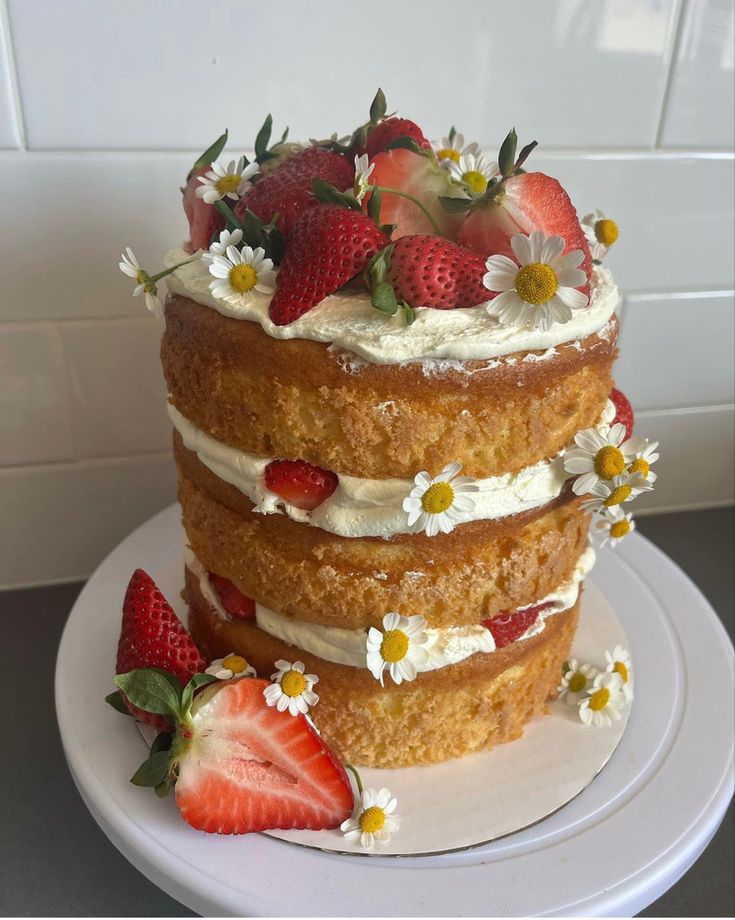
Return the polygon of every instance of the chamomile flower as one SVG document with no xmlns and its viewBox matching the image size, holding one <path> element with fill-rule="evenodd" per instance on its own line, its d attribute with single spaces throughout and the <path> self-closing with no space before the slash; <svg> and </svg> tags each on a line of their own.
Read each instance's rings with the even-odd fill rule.
<svg viewBox="0 0 735 920">
<path fill-rule="evenodd" d="M 264 249 L 259 247 L 254 250 L 249 246 L 244 246 L 241 251 L 233 245 L 227 245 L 226 255 L 213 255 L 209 270 L 216 280 L 210 282 L 210 290 L 215 297 L 221 298 L 231 304 L 246 304 L 250 301 L 253 291 L 272 294 L 275 284 L 275 277 L 272 260 L 265 257 Z"/>
<path fill-rule="evenodd" d="M 442 166 L 448 168 L 451 162 L 459 163 L 462 155 L 466 155 L 479 156 L 481 152 L 479 146 L 476 142 L 472 142 L 466 145 L 464 135 L 451 128 L 448 136 L 442 138 L 440 144 L 435 149 L 435 155 Z"/>
<path fill-rule="evenodd" d="M 213 660 L 210 665 L 206 668 L 205 673 L 213 676 L 219 680 L 226 680 L 243 677 L 257 677 L 255 669 L 249 664 L 245 658 L 234 653 L 231 653 L 225 657 Z"/>
<path fill-rule="evenodd" d="M 397 801 L 386 787 L 377 790 L 371 789 L 363 790 L 352 817 L 348 818 L 339 827 L 347 840 L 359 840 L 361 846 L 366 849 L 372 849 L 376 842 L 386 841 L 398 828 L 398 821 L 396 813 Z"/>
<path fill-rule="evenodd" d="M 604 512 L 631 500 L 643 492 L 652 491 L 653 486 L 642 477 L 640 473 L 630 474 L 624 473 L 607 480 L 599 480 L 590 488 L 589 493 L 592 497 L 582 502 L 581 508 L 588 511 Z"/>
<path fill-rule="evenodd" d="M 428 640 L 425 617 L 417 615 L 405 617 L 395 613 L 388 613 L 382 618 L 383 632 L 372 626 L 368 631 L 366 660 L 367 667 L 375 678 L 384 686 L 384 673 L 386 669 L 395 683 L 400 684 L 403 680 L 412 681 L 430 658 L 425 646 Z"/>
<path fill-rule="evenodd" d="M 475 503 L 471 493 L 477 492 L 479 488 L 476 481 L 470 477 L 458 477 L 462 464 L 454 462 L 447 465 L 437 477 L 431 478 L 427 472 L 421 471 L 414 479 L 415 486 L 403 502 L 403 510 L 408 513 L 408 525 L 416 531 L 424 530 L 428 536 L 434 536 L 440 532 L 449 533 L 454 529 L 455 524 L 468 520 Z"/>
<path fill-rule="evenodd" d="M 565 240 L 559 236 L 546 237 L 543 231 L 534 231 L 530 235 L 516 234 L 511 238 L 511 246 L 519 264 L 504 255 L 491 255 L 486 262 L 487 272 L 483 278 L 484 287 L 500 293 L 486 306 L 487 313 L 497 317 L 501 324 L 518 327 L 527 326 L 547 331 L 556 323 L 567 323 L 572 317 L 572 311 L 587 305 L 588 297 L 577 289 L 586 282 L 586 275 L 579 267 L 584 257 L 581 250 L 573 250 L 563 255 Z"/>
<path fill-rule="evenodd" d="M 374 163 L 370 164 L 368 154 L 363 154 L 354 158 L 355 172 L 355 178 L 353 188 L 353 193 L 356 200 L 361 202 L 370 189 L 370 183 L 369 178 L 375 167 Z"/>
<path fill-rule="evenodd" d="M 652 442 L 644 441 L 644 446 L 640 449 L 636 450 L 635 458 L 630 465 L 628 469 L 629 473 L 638 473 L 648 482 L 652 484 L 656 481 L 658 475 L 649 468 L 659 459 L 659 454 L 657 450 L 660 443 L 656 441 Z"/>
<path fill-rule="evenodd" d="M 203 176 L 199 177 L 200 186 L 196 190 L 196 196 L 203 199 L 206 203 L 211 204 L 226 197 L 233 200 L 237 200 L 244 195 L 252 185 L 251 179 L 260 171 L 260 166 L 256 162 L 245 165 L 245 157 L 240 157 L 239 161 L 232 160 L 226 168 L 217 160 L 211 164 L 211 169 Z"/>
<path fill-rule="evenodd" d="M 630 654 L 625 648 L 618 644 L 614 647 L 612 651 L 606 650 L 605 655 L 607 663 L 606 672 L 615 673 L 620 676 L 622 683 L 622 690 L 625 700 L 629 702 L 633 699 L 633 692 L 631 683 L 632 671 L 632 662 Z"/>
<path fill-rule="evenodd" d="M 133 291 L 133 296 L 137 296 L 144 292 L 146 307 L 156 318 L 163 318 L 163 309 L 158 296 L 157 286 L 151 275 L 142 269 L 134 253 L 130 247 L 126 247 L 125 251 L 121 254 L 120 269 L 124 274 L 136 280 L 137 284 Z"/>
<path fill-rule="evenodd" d="M 595 211 L 584 216 L 581 222 L 581 226 L 588 242 L 592 259 L 599 263 L 606 256 L 608 249 L 618 240 L 619 230 L 617 224 L 606 216 L 601 210 L 597 209 Z"/>
<path fill-rule="evenodd" d="M 641 438 L 636 437 L 625 439 L 626 429 L 623 424 L 617 423 L 609 427 L 584 429 L 575 435 L 575 447 L 569 449 L 565 452 L 563 460 L 565 470 L 576 475 L 572 488 L 573 492 L 578 495 L 586 495 L 599 480 L 610 480 L 626 471 L 626 467 L 637 457 L 637 452 L 644 449 L 646 442 Z"/>
<path fill-rule="evenodd" d="M 564 700 L 569 706 L 576 706 L 582 696 L 592 685 L 594 680 L 599 673 L 598 669 L 587 663 L 580 663 L 575 659 L 571 659 L 567 662 L 561 682 L 557 688 L 558 698 Z"/>
<path fill-rule="evenodd" d="M 447 160 L 447 167 L 453 179 L 465 185 L 474 197 L 481 195 L 486 191 L 489 182 L 498 172 L 497 163 L 489 161 L 480 153 L 462 153 L 457 162 L 452 158 Z"/>
<path fill-rule="evenodd" d="M 600 727 L 605 727 L 621 719 L 621 710 L 625 702 L 622 679 L 618 673 L 604 672 L 596 676 L 591 687 L 586 691 L 587 695 L 583 697 L 579 705 L 579 717 L 585 724 Z"/>
<path fill-rule="evenodd" d="M 201 261 L 208 265 L 212 264 L 215 256 L 226 256 L 227 248 L 230 246 L 238 247 L 242 241 L 243 235 L 243 231 L 238 228 L 233 231 L 225 229 L 220 232 L 219 239 L 211 243 L 209 250 L 202 252 Z"/>
<path fill-rule="evenodd" d="M 635 529 L 635 522 L 631 514 L 625 514 L 618 506 L 606 510 L 601 520 L 597 522 L 596 529 L 598 533 L 602 538 L 599 545 L 604 546 L 609 542 L 612 548 L 614 547 L 631 532 Z"/>
<path fill-rule="evenodd" d="M 305 665 L 300 660 L 293 663 L 283 660 L 276 660 L 275 665 L 277 671 L 271 675 L 272 684 L 265 688 L 264 695 L 267 705 L 276 707 L 279 712 L 288 710 L 291 715 L 306 714 L 311 706 L 315 705 L 319 701 L 319 696 L 313 692 L 313 686 L 320 680 L 316 675 L 304 673 Z"/>
</svg>

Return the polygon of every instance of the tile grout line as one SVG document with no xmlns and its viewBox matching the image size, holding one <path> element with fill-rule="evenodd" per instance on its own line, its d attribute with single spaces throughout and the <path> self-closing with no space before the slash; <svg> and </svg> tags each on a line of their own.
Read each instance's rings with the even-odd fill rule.
<svg viewBox="0 0 735 920">
<path fill-rule="evenodd" d="M 673 80 L 675 74 L 685 21 L 688 10 L 688 0 L 680 0 L 674 34 L 670 46 L 670 57 L 659 110 L 653 148 L 657 150 L 661 149 L 661 144 L 667 112 L 671 95 Z"/>
<path fill-rule="evenodd" d="M 7 475 L 22 473 L 36 473 L 51 470 L 75 469 L 87 467 L 96 468 L 108 466 L 129 461 L 140 462 L 148 460 L 170 459 L 173 463 L 173 455 L 172 451 L 151 450 L 142 452 L 101 457 L 85 457 L 69 460 L 40 461 L 33 463 L 15 464 L 0 466 L 0 478 Z"/>
<path fill-rule="evenodd" d="M 26 126 L 24 112 L 20 90 L 20 84 L 12 34 L 10 15 L 6 0 L 0 0 L 0 27 L 4 33 L 8 59 L 8 68 L 18 131 L 20 136 L 20 151 L 28 153 Z"/>
</svg>

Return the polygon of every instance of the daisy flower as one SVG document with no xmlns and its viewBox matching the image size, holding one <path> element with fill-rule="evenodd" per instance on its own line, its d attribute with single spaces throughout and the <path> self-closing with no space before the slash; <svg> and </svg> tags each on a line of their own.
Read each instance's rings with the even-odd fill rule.
<svg viewBox="0 0 735 920">
<path fill-rule="evenodd" d="M 630 654 L 625 648 L 618 644 L 613 648 L 612 652 L 605 650 L 605 656 L 607 663 L 606 672 L 615 673 L 620 676 L 622 683 L 622 690 L 625 700 L 629 702 L 633 699 L 633 692 L 631 684 L 632 670 L 632 662 Z"/>
<path fill-rule="evenodd" d="M 563 456 L 564 468 L 567 472 L 577 475 L 572 487 L 573 492 L 578 495 L 587 494 L 599 480 L 609 480 L 625 471 L 627 466 L 636 458 L 638 452 L 646 446 L 643 438 L 635 437 L 625 440 L 626 427 L 618 422 L 610 427 L 585 429 L 577 433 L 574 438 L 576 446 L 567 450 Z"/>
<path fill-rule="evenodd" d="M 288 710 L 291 715 L 306 714 L 309 708 L 318 702 L 319 697 L 312 689 L 319 679 L 316 675 L 304 673 L 305 667 L 303 662 L 297 661 L 292 664 L 284 660 L 276 660 L 275 665 L 277 671 L 271 675 L 272 684 L 265 688 L 264 695 L 268 706 L 275 706 L 279 712 Z"/>
<path fill-rule="evenodd" d="M 251 180 L 260 170 L 259 164 L 255 162 L 245 166 L 245 157 L 240 157 L 239 161 L 232 160 L 226 168 L 217 160 L 211 164 L 211 169 L 203 176 L 199 177 L 200 186 L 196 190 L 195 195 L 209 204 L 224 198 L 236 200 L 243 196 L 252 184 Z"/>
<path fill-rule="evenodd" d="M 569 706 L 576 706 L 584 692 L 592 686 L 594 680 L 599 673 L 598 669 L 587 663 L 580 664 L 576 659 L 570 659 L 566 665 L 561 682 L 557 688 L 558 698 L 564 700 Z"/>
<path fill-rule="evenodd" d="M 376 679 L 384 686 L 384 671 L 388 670 L 394 682 L 399 685 L 403 680 L 412 681 L 429 659 L 429 655 L 424 647 L 428 640 L 425 617 L 417 615 L 405 617 L 396 613 L 388 613 L 382 619 L 384 633 L 372 626 L 368 631 L 366 660 L 367 667 Z"/>
<path fill-rule="evenodd" d="M 649 442 L 643 438 L 645 446 L 641 449 L 637 449 L 635 458 L 627 470 L 631 473 L 638 473 L 648 482 L 652 484 L 656 481 L 657 475 L 649 467 L 659 459 L 658 447 L 660 442 Z"/>
<path fill-rule="evenodd" d="M 227 248 L 230 246 L 238 247 L 242 241 L 243 235 L 243 231 L 239 228 L 232 231 L 225 229 L 220 232 L 219 240 L 211 243 L 209 250 L 202 252 L 201 261 L 208 265 L 212 264 L 215 256 L 226 257 Z"/>
<path fill-rule="evenodd" d="M 585 215 L 580 223 L 589 245 L 591 257 L 597 262 L 601 262 L 609 249 L 618 239 L 619 231 L 617 224 L 612 220 L 606 217 L 601 210 L 597 209 L 592 213 Z"/>
<path fill-rule="evenodd" d="M 356 200 L 361 202 L 370 189 L 370 185 L 369 178 L 376 165 L 369 162 L 369 158 L 367 154 L 363 154 L 354 158 L 355 172 L 355 178 L 353 188 L 353 193 Z"/>
<path fill-rule="evenodd" d="M 588 492 L 592 497 L 582 502 L 581 508 L 585 510 L 604 512 L 621 504 L 630 501 L 643 492 L 652 491 L 653 486 L 642 477 L 640 473 L 629 474 L 625 473 L 614 477 L 608 481 L 598 480 Z"/>
<path fill-rule="evenodd" d="M 485 193 L 489 182 L 498 172 L 497 163 L 486 160 L 484 156 L 478 152 L 477 154 L 471 153 L 462 153 L 457 162 L 452 157 L 446 160 L 448 170 L 455 181 L 463 183 L 475 197 Z"/>
<path fill-rule="evenodd" d="M 366 789 L 362 791 L 353 816 L 342 823 L 340 828 L 346 839 L 351 840 L 359 839 L 361 846 L 367 849 L 372 849 L 376 841 L 386 841 L 398 828 L 398 820 L 395 812 L 397 801 L 386 787 L 379 789 Z"/>
<path fill-rule="evenodd" d="M 441 165 L 448 168 L 451 162 L 459 163 L 462 155 L 466 155 L 479 156 L 481 152 L 479 145 L 475 142 L 465 145 L 465 139 L 462 133 L 456 132 L 453 126 L 450 130 L 448 137 L 443 137 L 439 145 L 435 150 L 435 154 Z"/>
<path fill-rule="evenodd" d="M 249 664 L 245 658 L 234 653 L 231 653 L 223 658 L 213 660 L 210 665 L 206 668 L 205 673 L 213 676 L 219 680 L 227 680 L 242 677 L 257 677 L 255 669 Z"/>
<path fill-rule="evenodd" d="M 488 313 L 497 317 L 502 325 L 537 327 L 546 332 L 555 322 L 566 323 L 572 318 L 572 310 L 586 306 L 589 298 L 576 289 L 587 281 L 584 271 L 578 268 L 584 257 L 581 250 L 573 250 L 562 256 L 565 245 L 564 239 L 559 236 L 546 237 L 543 231 L 535 231 L 529 235 L 517 234 L 511 239 L 511 246 L 519 264 L 504 255 L 491 255 L 486 262 L 487 272 L 483 278 L 484 286 L 490 290 L 500 292 L 486 307 Z"/>
<path fill-rule="evenodd" d="M 621 676 L 617 673 L 605 672 L 595 677 L 592 687 L 587 690 L 587 696 L 582 699 L 579 706 L 579 717 L 585 724 L 600 727 L 605 727 L 621 718 L 621 710 L 625 701 L 622 689 L 623 685 Z"/>
<path fill-rule="evenodd" d="M 417 474 L 414 480 L 415 486 L 403 502 L 403 510 L 408 513 L 408 525 L 416 531 L 424 530 L 428 536 L 434 536 L 440 532 L 449 533 L 454 529 L 455 524 L 468 520 L 474 508 L 474 499 L 469 493 L 477 492 L 479 488 L 476 481 L 470 477 L 457 477 L 462 465 L 458 461 L 447 465 L 437 477 L 431 478 L 425 470 Z"/>
<path fill-rule="evenodd" d="M 227 245 L 226 255 L 214 255 L 208 271 L 216 278 L 209 284 L 212 294 L 230 303 L 243 305 L 249 303 L 253 290 L 264 293 L 272 293 L 275 285 L 275 276 L 272 259 L 265 258 L 265 250 L 261 246 L 254 250 L 249 246 L 244 246 L 241 251 L 233 245 Z"/>
<path fill-rule="evenodd" d="M 137 296 L 141 293 L 145 293 L 145 301 L 147 309 L 157 318 L 162 318 L 163 310 L 158 295 L 157 286 L 151 275 L 142 269 L 134 253 L 130 247 L 126 247 L 125 251 L 121 254 L 120 269 L 124 274 L 136 280 L 137 284 L 133 292 L 133 296 Z"/>
<path fill-rule="evenodd" d="M 631 514 L 626 514 L 618 507 L 614 507 L 606 510 L 602 520 L 599 521 L 596 526 L 597 531 L 603 536 L 599 545 L 604 546 L 609 542 L 612 548 L 613 548 L 626 536 L 635 529 L 635 523 Z"/>
</svg>

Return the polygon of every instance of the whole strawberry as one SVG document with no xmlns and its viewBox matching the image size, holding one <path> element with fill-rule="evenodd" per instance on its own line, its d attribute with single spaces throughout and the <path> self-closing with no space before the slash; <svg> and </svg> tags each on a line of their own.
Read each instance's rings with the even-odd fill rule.
<svg viewBox="0 0 735 920">
<path fill-rule="evenodd" d="M 394 116 L 383 120 L 368 130 L 365 148 L 370 159 L 378 153 L 387 149 L 390 143 L 401 137 L 406 137 L 416 142 L 418 146 L 424 149 L 431 149 L 431 145 L 417 124 L 408 119 Z"/>
<path fill-rule="evenodd" d="M 294 224 L 276 282 L 276 290 L 269 308 L 270 319 L 278 326 L 291 323 L 364 270 L 374 255 L 391 241 L 376 225 L 373 220 L 359 210 L 355 210 L 336 204 L 320 204 L 308 208 Z"/>
<path fill-rule="evenodd" d="M 609 397 L 615 406 L 616 412 L 615 416 L 613 420 L 613 424 L 618 423 L 623 424 L 626 430 L 625 437 L 627 439 L 632 436 L 634 425 L 634 414 L 632 406 L 630 402 L 627 398 L 620 390 L 613 388 Z"/>
</svg>

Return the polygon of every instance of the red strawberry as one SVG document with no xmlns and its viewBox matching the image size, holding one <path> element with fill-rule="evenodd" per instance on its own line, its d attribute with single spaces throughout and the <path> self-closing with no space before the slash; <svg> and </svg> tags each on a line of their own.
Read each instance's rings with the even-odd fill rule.
<svg viewBox="0 0 735 920">
<path fill-rule="evenodd" d="M 285 325 L 295 320 L 362 271 L 376 252 L 384 248 L 390 241 L 371 219 L 361 212 L 337 205 L 321 205 L 308 208 L 295 223 L 276 282 L 276 290 L 269 308 L 270 317 L 276 325 Z"/>
<path fill-rule="evenodd" d="M 204 166 L 190 172 L 186 186 L 183 190 L 183 206 L 189 223 L 190 239 L 186 246 L 187 251 L 194 252 L 200 249 L 208 249 L 213 235 L 220 232 L 225 226 L 225 219 L 214 206 L 197 197 L 195 191 L 202 186 L 198 178 L 210 170 L 212 166 Z"/>
<path fill-rule="evenodd" d="M 496 648 L 503 648 L 518 638 L 535 623 L 541 611 L 551 606 L 551 602 L 547 602 L 510 613 L 504 613 L 490 619 L 483 620 L 482 625 L 489 629 L 495 641 Z"/>
<path fill-rule="evenodd" d="M 263 694 L 268 682 L 244 677 L 235 681 L 210 685 L 194 699 L 191 721 L 186 733 L 190 740 L 178 759 L 178 776 L 175 787 L 176 803 L 183 817 L 194 828 L 212 833 L 239 834 L 277 828 L 335 829 L 353 812 L 353 795 L 345 770 L 302 715 L 294 716 L 266 704 Z"/>
<path fill-rule="evenodd" d="M 316 177 L 328 182 L 340 191 L 351 188 L 354 182 L 354 163 L 345 156 L 320 147 L 311 147 L 289 157 L 277 168 L 263 177 L 249 190 L 235 207 L 235 213 L 242 218 L 246 209 L 250 209 L 267 224 L 278 213 L 278 226 L 284 237 L 289 234 L 295 222 L 304 211 L 318 203 L 312 192 L 312 179 Z"/>
<path fill-rule="evenodd" d="M 209 579 L 218 596 L 223 607 L 230 615 L 243 620 L 255 620 L 255 601 L 242 593 L 231 581 L 224 577 L 210 572 Z"/>
<path fill-rule="evenodd" d="M 265 469 L 265 484 L 267 488 L 279 495 L 292 505 L 303 510 L 314 510 L 334 492 L 338 484 L 338 477 L 334 473 L 302 460 L 277 460 L 270 463 Z"/>
<path fill-rule="evenodd" d="M 615 406 L 616 414 L 612 424 L 619 423 L 624 425 L 626 430 L 626 440 L 632 436 L 634 425 L 634 415 L 632 405 L 625 395 L 617 389 L 613 388 L 609 397 Z"/>
<path fill-rule="evenodd" d="M 372 161 L 374 168 L 370 176 L 371 185 L 387 189 L 395 189 L 408 195 L 420 202 L 422 208 L 409 199 L 386 191 L 381 192 L 381 206 L 379 222 L 396 226 L 391 236 L 395 240 L 404 235 L 437 233 L 423 209 L 427 210 L 440 230 L 442 236 L 455 240 L 463 218 L 461 214 L 450 214 L 441 204 L 439 197 L 465 197 L 463 191 L 451 181 L 450 173 L 438 164 L 433 156 L 426 156 L 401 147 L 375 155 Z M 369 200 L 367 195 L 363 202 L 366 208 Z"/>
<path fill-rule="evenodd" d="M 450 309 L 460 307 L 471 307 L 489 300 L 496 295 L 484 287 L 482 279 L 486 271 L 485 259 L 470 250 L 437 236 L 403 236 L 393 244 L 386 279 L 393 287 L 399 301 L 405 301 L 412 307 L 431 307 L 437 309 Z"/>
<path fill-rule="evenodd" d="M 382 121 L 368 130 L 365 150 L 371 159 L 378 153 L 385 150 L 390 143 L 400 137 L 407 137 L 415 141 L 419 147 L 431 150 L 431 145 L 424 135 L 421 129 L 412 120 L 394 116 Z"/>
<path fill-rule="evenodd" d="M 116 674 L 123 674 L 135 669 L 151 667 L 163 669 L 174 675 L 184 686 L 195 673 L 205 670 L 206 664 L 188 633 L 150 576 L 140 568 L 133 573 L 127 588 L 123 604 L 123 619 L 117 653 Z M 146 713 L 134 706 L 126 700 L 129 710 L 140 720 L 156 727 L 160 731 L 172 729 L 163 716 Z"/>
</svg>

